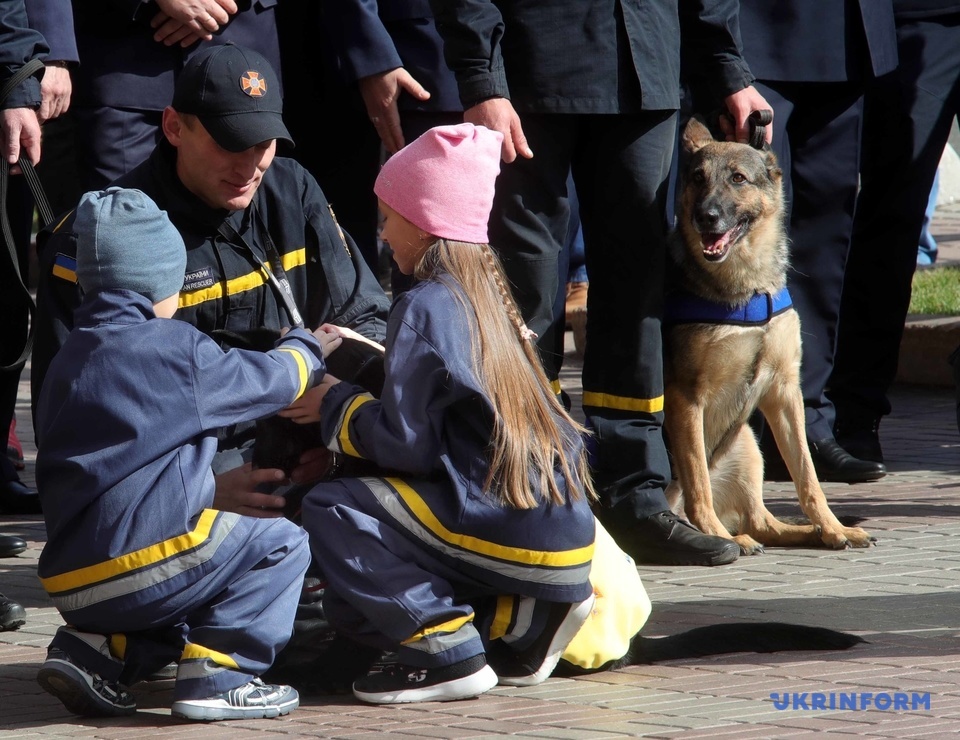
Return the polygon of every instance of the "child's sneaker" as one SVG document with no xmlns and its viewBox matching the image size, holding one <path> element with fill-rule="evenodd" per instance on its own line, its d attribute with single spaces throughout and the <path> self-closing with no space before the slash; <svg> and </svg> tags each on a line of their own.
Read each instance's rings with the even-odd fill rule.
<svg viewBox="0 0 960 740">
<path fill-rule="evenodd" d="M 487 691 L 497 685 L 497 676 L 487 664 L 484 654 L 480 654 L 450 665 L 436 668 L 420 668 L 396 663 L 385 666 L 382 672 L 371 673 L 353 683 L 353 696 L 363 701 L 376 704 L 387 704 L 432 701 L 450 701 L 475 697 Z"/>
<path fill-rule="evenodd" d="M 60 700 L 71 713 L 87 717 L 105 717 L 128 716 L 136 712 L 135 698 L 118 682 L 108 680 L 78 664 L 65 652 L 58 648 L 49 648 L 46 659 L 37 674 L 37 681 L 42 688 Z"/>
<path fill-rule="evenodd" d="M 175 701 L 171 706 L 171 714 L 185 719 L 203 721 L 215 721 L 219 720 L 273 718 L 288 714 L 299 706 L 299 696 L 297 691 L 290 686 L 266 684 L 260 678 L 256 678 L 246 684 L 208 698 Z"/>
<path fill-rule="evenodd" d="M 16 470 L 22 470 L 26 467 L 22 445 L 16 434 L 16 419 L 14 418 L 11 422 L 8 433 L 7 450 L 7 455 L 13 464 Z"/>
<path fill-rule="evenodd" d="M 506 644 L 499 642 L 487 653 L 501 685 L 518 686 L 531 686 L 540 684 L 550 676 L 566 648 L 576 635 L 590 614 L 595 600 L 595 595 L 591 594 L 586 600 L 575 604 L 559 603 L 552 604 L 546 624 L 541 634 L 531 645 L 520 651 L 514 651 Z"/>
</svg>

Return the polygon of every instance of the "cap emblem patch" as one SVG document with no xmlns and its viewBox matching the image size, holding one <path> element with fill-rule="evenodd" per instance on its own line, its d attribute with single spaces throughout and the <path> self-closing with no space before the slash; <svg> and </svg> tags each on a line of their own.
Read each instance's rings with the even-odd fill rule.
<svg viewBox="0 0 960 740">
<path fill-rule="evenodd" d="M 248 70 L 240 78 L 240 83 L 242 91 L 246 94 L 252 97 L 261 97 L 265 95 L 267 88 L 267 84 L 258 71 Z"/>
</svg>

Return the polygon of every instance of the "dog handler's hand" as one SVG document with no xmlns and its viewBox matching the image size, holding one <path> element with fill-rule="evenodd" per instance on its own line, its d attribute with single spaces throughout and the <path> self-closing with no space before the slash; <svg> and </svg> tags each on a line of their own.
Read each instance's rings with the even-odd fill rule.
<svg viewBox="0 0 960 740">
<path fill-rule="evenodd" d="M 535 156 L 529 146 L 523 131 L 520 119 L 510 101 L 504 98 L 491 98 L 471 107 L 464 112 L 464 121 L 498 131 L 503 135 L 502 150 L 502 160 L 507 163 L 513 162 L 518 155 L 528 159 Z"/>
<path fill-rule="evenodd" d="M 249 462 L 241 466 L 216 476 L 216 487 L 213 503 L 213 508 L 224 511 L 261 518 L 278 518 L 283 516 L 284 497 L 259 492 L 255 489 L 262 484 L 282 484 L 287 480 L 283 471 L 278 469 L 254 469 Z"/>
<path fill-rule="evenodd" d="M 729 119 L 725 116 L 720 116 L 719 124 L 727 140 L 748 144 L 750 140 L 749 115 L 755 111 L 768 110 L 772 112 L 772 108 L 758 91 L 753 86 L 749 86 L 726 97 L 724 101 L 727 111 L 734 122 L 732 126 Z M 765 138 L 766 144 L 772 144 L 773 126 L 766 126 Z"/>
</svg>

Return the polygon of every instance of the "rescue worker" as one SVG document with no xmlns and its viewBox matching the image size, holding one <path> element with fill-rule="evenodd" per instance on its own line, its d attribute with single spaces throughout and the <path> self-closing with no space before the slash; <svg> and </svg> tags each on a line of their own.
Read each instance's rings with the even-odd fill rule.
<svg viewBox="0 0 960 740">
<path fill-rule="evenodd" d="M 277 76 L 267 60 L 253 50 L 230 44 L 212 47 L 191 58 L 177 79 L 172 105 L 163 110 L 163 139 L 146 161 L 116 181 L 117 186 L 142 190 L 167 212 L 187 245 L 187 267 L 176 316 L 208 334 L 220 331 L 241 334 L 263 329 L 279 332 L 282 327 L 328 323 L 349 327 L 370 340 L 383 341 L 389 301 L 364 262 L 352 239 L 340 228 L 316 180 L 294 160 L 275 156 L 276 140 L 291 140 L 281 116 L 282 105 Z M 76 278 L 74 213 L 69 213 L 39 235 L 40 266 L 38 325 L 31 380 L 34 400 L 39 398 L 47 367 L 73 325 L 73 313 L 82 298 Z M 221 448 L 230 452 L 218 457 L 217 507 L 255 516 L 281 516 L 285 499 L 254 490 L 263 483 L 276 483 L 285 477 L 279 469 L 253 470 L 235 452 L 252 439 L 253 426 L 221 430 Z M 310 460 L 292 472 L 293 482 L 319 479 L 331 465 L 331 454 L 318 449 Z"/>
</svg>

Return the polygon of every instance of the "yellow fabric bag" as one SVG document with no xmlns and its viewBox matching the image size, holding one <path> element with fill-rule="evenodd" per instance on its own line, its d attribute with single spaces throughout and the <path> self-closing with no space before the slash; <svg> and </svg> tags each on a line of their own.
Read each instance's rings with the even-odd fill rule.
<svg viewBox="0 0 960 740">
<path fill-rule="evenodd" d="M 593 610 L 562 656 L 562 660 L 580 669 L 588 671 L 599 670 L 609 663 L 625 656 L 629 649 L 631 639 L 638 633 L 649 617 L 652 606 L 638 573 L 634 560 L 620 548 L 597 520 L 595 548 L 590 577 L 596 598 Z"/>
</svg>

